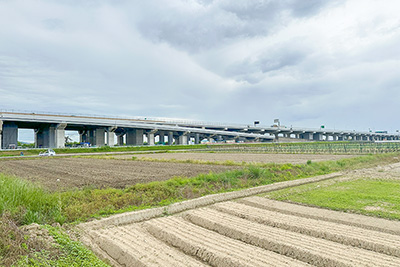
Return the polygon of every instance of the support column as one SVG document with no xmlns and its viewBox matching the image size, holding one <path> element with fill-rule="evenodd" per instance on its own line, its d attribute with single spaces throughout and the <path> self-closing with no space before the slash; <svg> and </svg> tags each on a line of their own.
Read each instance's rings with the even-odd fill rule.
<svg viewBox="0 0 400 267">
<path fill-rule="evenodd" d="M 61 124 L 59 124 L 55 125 L 54 130 L 54 135 L 55 137 L 54 142 L 54 146 L 51 147 L 56 148 L 65 148 L 65 129 L 67 126 L 67 124 L 63 123 Z"/>
<path fill-rule="evenodd" d="M 200 135 L 201 134 L 197 133 L 195 135 L 195 144 L 200 144 Z"/>
<path fill-rule="evenodd" d="M 187 135 L 183 134 L 181 135 L 179 135 L 178 142 L 179 145 L 187 145 L 188 143 L 188 139 Z"/>
<path fill-rule="evenodd" d="M 18 126 L 14 123 L 7 122 L 3 122 L 2 125 L 2 148 L 5 149 L 13 149 L 17 148 L 18 144 Z"/>
<path fill-rule="evenodd" d="M 89 142 L 88 137 L 88 131 L 86 130 L 82 130 L 80 132 L 79 130 L 80 140 L 81 145 L 83 143 L 87 143 Z"/>
<path fill-rule="evenodd" d="M 55 124 L 45 125 L 38 129 L 35 129 L 35 147 L 40 148 L 65 148 L 65 129 L 67 125 L 68 124 L 62 123 L 60 124 Z"/>
<path fill-rule="evenodd" d="M 116 131 L 117 127 L 109 127 L 107 128 L 106 128 L 107 144 L 108 146 L 113 147 L 115 144 L 115 129 Z"/>
<path fill-rule="evenodd" d="M 143 138 L 144 130 L 140 129 L 134 129 L 130 128 L 126 130 L 126 144 L 129 145 L 143 145 L 144 143 Z"/>
<path fill-rule="evenodd" d="M 157 130 L 151 130 L 151 131 L 146 133 L 148 141 L 148 145 L 154 146 L 155 144 L 155 132 L 156 134 Z"/>
<path fill-rule="evenodd" d="M 163 139 L 165 139 L 165 135 L 164 131 L 159 131 L 159 142 L 157 142 L 161 145 L 165 144 L 165 140 Z"/>
<path fill-rule="evenodd" d="M 322 134 L 318 133 L 317 133 L 313 135 L 313 140 L 320 141 L 322 140 Z"/>
<path fill-rule="evenodd" d="M 124 144 L 124 138 L 125 132 L 120 132 L 122 133 L 117 133 L 117 145 L 119 146 L 123 146 Z"/>
<path fill-rule="evenodd" d="M 173 145 L 173 132 L 168 132 L 168 145 Z"/>
<path fill-rule="evenodd" d="M 303 136 L 304 139 L 308 140 L 312 140 L 313 138 L 313 133 L 304 133 Z"/>
<path fill-rule="evenodd" d="M 103 128 L 96 128 L 94 129 L 88 130 L 88 139 L 89 143 L 93 146 L 98 146 L 98 147 L 106 145 L 105 144 L 105 129 Z"/>
</svg>

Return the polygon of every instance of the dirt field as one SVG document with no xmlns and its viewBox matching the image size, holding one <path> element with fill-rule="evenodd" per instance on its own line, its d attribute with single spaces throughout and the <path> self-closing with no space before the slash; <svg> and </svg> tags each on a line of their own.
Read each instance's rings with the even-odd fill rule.
<svg viewBox="0 0 400 267">
<path fill-rule="evenodd" d="M 238 202 L 229 201 L 190 211 L 174 216 L 153 219 L 142 223 L 136 223 L 92 231 L 92 236 L 99 248 L 113 258 L 113 266 L 305 266 L 309 264 L 317 266 L 400 266 L 400 222 L 390 222 L 399 232 L 395 234 L 390 234 L 381 229 L 370 230 L 370 224 L 380 225 L 381 219 L 377 219 L 358 215 L 360 223 L 356 226 L 352 225 L 352 220 L 346 213 L 332 212 L 327 216 L 324 211 L 316 208 L 297 209 L 297 205 L 284 203 L 281 208 L 280 203 L 259 197 L 250 197 Z M 315 218 L 308 218 L 309 214 L 313 214 Z M 269 209 L 272 203 L 275 210 Z M 321 210 L 323 216 L 317 217 Z"/>
<path fill-rule="evenodd" d="M 121 188 L 138 183 L 154 181 L 166 180 L 176 176 L 192 177 L 201 173 L 220 172 L 238 168 L 234 166 L 206 165 L 182 163 L 158 162 L 135 161 L 121 160 L 126 158 L 130 159 L 134 155 L 112 155 L 118 159 L 73 158 L 34 158 L 22 160 L 0 160 L 0 172 L 13 175 L 39 183 L 52 190 L 71 188 L 81 188 L 87 186 L 92 186 L 100 188 L 108 187 Z M 150 153 L 148 154 L 135 154 L 134 156 L 139 157 L 186 160 L 187 159 L 213 161 L 261 162 L 266 163 L 274 162 L 277 163 L 304 163 L 308 160 L 316 161 L 333 160 L 352 156 L 346 155 L 316 155 L 294 154 L 246 154 L 224 153 Z"/>
<path fill-rule="evenodd" d="M 85 229 L 86 243 L 99 255 L 109 259 L 113 266 L 310 266 L 400 266 L 400 221 L 395 221 L 355 214 L 341 212 L 276 201 L 258 196 L 251 196 L 235 200 L 223 201 L 224 199 L 235 199 L 233 195 L 226 198 L 221 194 L 212 196 L 208 203 L 216 203 L 204 207 L 203 198 L 192 200 L 185 207 L 183 203 L 179 203 L 167 210 L 176 215 L 160 217 L 162 211 L 148 210 L 126 214 L 84 224 L 81 229 Z M 316 177 L 304 183 L 321 179 L 332 181 L 339 179 L 354 179 L 368 175 L 381 174 L 383 168 L 387 178 L 392 174 L 398 177 L 400 173 L 400 163 L 387 166 L 349 172 L 342 176 Z M 303 180 L 283 182 L 282 186 L 294 186 Z M 274 190 L 277 185 L 266 186 L 264 190 Z M 240 191 L 230 193 L 239 196 Z"/>
<path fill-rule="evenodd" d="M 238 167 L 191 164 L 155 162 L 132 161 L 104 159 L 82 158 L 36 158 L 38 159 L 20 160 L 0 160 L 0 172 L 18 176 L 41 184 L 53 190 L 65 188 L 72 188 L 76 187 L 81 188 L 87 186 L 120 188 L 138 183 L 154 181 L 166 180 L 176 176 L 181 176 L 192 177 L 201 173 L 218 172 L 226 171 Z M 56 179 L 60 179 L 59 183 Z"/>
<path fill-rule="evenodd" d="M 114 157 L 119 158 L 132 158 L 132 156 L 140 158 L 171 159 L 182 160 L 186 160 L 190 159 L 192 160 L 215 161 L 253 162 L 266 163 L 281 163 L 304 164 L 309 160 L 316 161 L 320 161 L 337 160 L 343 158 L 355 157 L 352 155 L 335 155 L 301 154 L 284 154 L 248 153 L 150 153 L 148 154 L 124 155 L 113 155 Z"/>
</svg>

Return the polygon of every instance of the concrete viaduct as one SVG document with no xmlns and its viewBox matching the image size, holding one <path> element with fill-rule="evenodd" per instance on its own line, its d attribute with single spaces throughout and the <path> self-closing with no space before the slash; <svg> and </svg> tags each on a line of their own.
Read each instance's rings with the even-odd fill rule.
<svg viewBox="0 0 400 267">
<path fill-rule="evenodd" d="M 94 146 L 114 145 L 116 137 L 118 145 L 143 145 L 145 135 L 149 145 L 154 145 L 156 136 L 163 144 L 167 138 L 168 143 L 185 144 L 191 141 L 197 144 L 203 139 L 215 139 L 219 141 L 229 140 L 256 141 L 272 141 L 277 138 L 282 137 L 309 140 L 352 140 L 363 141 L 386 140 L 399 140 L 399 134 L 394 134 L 316 129 L 253 126 L 245 125 L 234 125 L 218 123 L 217 124 L 197 122 L 172 121 L 157 119 L 132 119 L 97 117 L 93 116 L 63 115 L 36 113 L 0 112 L 0 149 L 6 149 L 13 148 L 17 146 L 19 128 L 34 129 L 35 133 L 35 147 L 52 148 L 63 148 L 65 144 L 65 130 L 78 131 L 80 135 L 80 141 L 89 143 Z"/>
<path fill-rule="evenodd" d="M 187 144 L 191 141 L 198 145 L 203 138 L 209 139 L 213 138 L 219 141 L 226 140 L 243 140 L 272 141 L 274 137 L 266 135 L 254 133 L 248 133 L 237 131 L 229 131 L 214 129 L 208 129 L 204 127 L 191 127 L 168 123 L 164 121 L 132 119 L 112 118 L 89 116 L 60 115 L 29 113 L 0 112 L 0 148 L 7 149 L 16 147 L 18 139 L 18 128 L 34 129 L 35 133 L 35 146 L 46 148 L 63 148 L 65 145 L 65 130 L 78 131 L 80 135 L 80 141 L 89 143 L 94 146 L 114 145 L 116 136 L 118 145 L 123 145 L 125 140 L 126 145 L 144 145 L 144 136 L 146 136 L 149 145 L 154 145 L 156 135 L 163 144 L 167 137 L 168 143 L 176 142 L 174 144 Z"/>
</svg>

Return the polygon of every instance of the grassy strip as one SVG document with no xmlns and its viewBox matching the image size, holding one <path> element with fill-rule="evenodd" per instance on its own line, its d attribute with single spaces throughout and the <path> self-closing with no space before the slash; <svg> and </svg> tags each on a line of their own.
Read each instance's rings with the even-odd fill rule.
<svg viewBox="0 0 400 267">
<path fill-rule="evenodd" d="M 381 153 L 388 153 L 400 151 L 400 143 L 377 143 L 371 142 L 349 141 L 342 141 L 338 142 L 328 141 L 323 142 L 283 143 L 273 143 L 251 144 L 233 144 L 229 146 L 213 146 L 214 151 L 221 151 L 263 153 L 294 153 L 307 154 L 311 153 L 326 154 L 367 154 L 372 153 L 376 154 Z"/>
<path fill-rule="evenodd" d="M 48 225 L 42 226 L 36 225 L 20 228 L 14 222 L 7 214 L 3 214 L 0 218 L 0 266 L 77 266 L 87 266 L 106 267 L 108 265 L 99 260 L 91 251 L 86 248 L 79 242 L 71 240 L 70 238 L 62 228 Z"/>
<path fill-rule="evenodd" d="M 300 203 L 342 211 L 349 211 L 367 215 L 400 220 L 400 180 L 359 179 L 353 180 L 327 184 L 320 183 L 309 185 L 304 185 L 294 188 L 285 189 L 269 193 L 267 197 L 279 200 L 290 201 Z"/>
<path fill-rule="evenodd" d="M 79 267 L 83 266 L 100 267 L 105 267 L 109 266 L 97 258 L 94 253 L 85 247 L 79 242 L 71 240 L 69 236 L 64 231 L 64 230 L 58 227 L 53 227 L 49 225 L 46 225 L 42 227 L 46 229 L 55 241 L 52 249 L 29 254 L 23 257 L 17 262 L 16 266 L 52 266 Z"/>
<path fill-rule="evenodd" d="M 10 177 L 0 173 L 0 214 L 8 213 L 12 218 L 15 221 L 20 225 L 35 223 L 59 222 L 61 223 L 65 220 L 63 216 L 60 204 L 60 194 L 51 194 L 49 193 L 41 187 L 25 180 L 19 179 L 14 177 Z"/>
<path fill-rule="evenodd" d="M 171 150 L 194 149 L 207 149 L 209 145 L 161 145 L 157 146 L 133 146 L 111 147 L 107 146 L 86 148 L 65 148 L 53 149 L 58 154 L 86 153 L 105 152 L 123 152 L 148 151 Z M 15 156 L 19 156 L 21 151 L 23 151 L 24 155 L 38 155 L 40 150 L 41 151 L 46 149 L 30 149 L 28 150 L 10 150 L 0 151 L 0 157 Z"/>
</svg>

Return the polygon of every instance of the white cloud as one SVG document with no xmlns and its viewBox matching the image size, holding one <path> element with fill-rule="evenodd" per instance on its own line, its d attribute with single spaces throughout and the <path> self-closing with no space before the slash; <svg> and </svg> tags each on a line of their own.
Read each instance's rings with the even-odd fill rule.
<svg viewBox="0 0 400 267">
<path fill-rule="evenodd" d="M 384 3 L 372 0 L 325 1 L 284 0 L 280 1 L 246 0 L 108 1 L 48 1 L 42 0 L 28 1 L 0 1 L 0 80 L 1 108 L 152 117 L 175 117 L 201 120 L 251 123 L 254 118 L 268 125 L 277 117 L 287 124 L 317 128 L 321 123 L 339 128 L 356 128 L 362 130 L 372 127 L 391 130 L 399 128 L 393 124 L 400 109 L 395 101 L 399 96 L 400 25 L 398 1 L 389 0 Z"/>
</svg>

